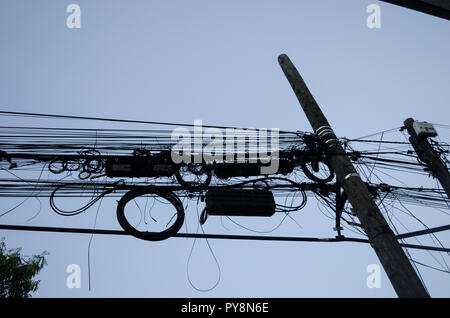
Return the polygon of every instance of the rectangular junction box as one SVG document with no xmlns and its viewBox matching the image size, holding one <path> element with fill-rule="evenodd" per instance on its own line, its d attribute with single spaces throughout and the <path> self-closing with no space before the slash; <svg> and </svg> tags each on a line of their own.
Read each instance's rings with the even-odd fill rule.
<svg viewBox="0 0 450 318">
<path fill-rule="evenodd" d="M 262 175 L 261 172 L 261 168 L 265 166 L 270 166 L 270 163 L 264 164 L 258 162 L 256 163 L 219 163 L 215 166 L 214 171 L 217 178 L 222 179 L 226 179 L 232 177 L 246 177 Z M 292 172 L 295 166 L 288 160 L 283 159 L 279 159 L 278 168 L 277 174 L 287 174 Z"/>
<path fill-rule="evenodd" d="M 228 189 L 209 189 L 206 195 L 206 210 L 208 215 L 235 216 L 254 216 L 271 217 L 275 212 L 275 200 L 272 192 L 268 190 L 252 190 L 232 189 Z"/>
<path fill-rule="evenodd" d="M 415 121 L 413 124 L 413 128 L 415 132 L 418 136 L 429 137 L 435 137 L 438 135 L 437 132 L 432 124 L 425 122 L 421 122 Z"/>
<path fill-rule="evenodd" d="M 105 167 L 106 175 L 111 178 L 116 177 L 150 177 L 173 176 L 175 169 L 173 162 L 167 162 L 153 158 L 150 156 L 130 156 L 128 157 L 123 157 L 107 158 Z"/>
</svg>

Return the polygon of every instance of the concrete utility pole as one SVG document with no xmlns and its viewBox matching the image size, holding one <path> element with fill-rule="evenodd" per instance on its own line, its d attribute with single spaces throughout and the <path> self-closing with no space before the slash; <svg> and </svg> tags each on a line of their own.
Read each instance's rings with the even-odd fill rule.
<svg viewBox="0 0 450 318">
<path fill-rule="evenodd" d="M 446 165 L 441 159 L 437 153 L 429 142 L 428 137 L 437 135 L 436 133 L 431 135 L 427 134 L 425 130 L 418 133 L 414 126 L 414 122 L 416 125 L 419 132 L 422 126 L 427 123 L 422 123 L 416 122 L 411 118 L 407 118 L 404 122 L 405 127 L 410 135 L 409 139 L 412 145 L 420 160 L 424 162 L 435 177 L 439 180 L 449 199 L 450 199 L 450 175 Z"/>
<path fill-rule="evenodd" d="M 328 148 L 330 153 L 329 161 L 336 174 L 338 184 L 342 185 L 349 201 L 354 209 L 380 261 L 396 292 L 399 297 L 419 297 L 423 298 L 430 297 L 393 233 L 373 199 L 369 191 L 346 154 L 331 127 L 299 73 L 286 54 L 281 54 L 278 59 L 280 65 L 295 93 L 314 131 Z"/>
</svg>

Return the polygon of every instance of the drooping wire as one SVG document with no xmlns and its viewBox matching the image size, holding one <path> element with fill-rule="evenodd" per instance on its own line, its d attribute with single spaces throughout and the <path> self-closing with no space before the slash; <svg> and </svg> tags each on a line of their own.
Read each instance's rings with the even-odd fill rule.
<svg viewBox="0 0 450 318">
<path fill-rule="evenodd" d="M 206 243 L 211 254 L 217 267 L 218 271 L 218 277 L 216 281 L 211 287 L 203 289 L 196 286 L 192 280 L 190 276 L 189 270 L 189 266 L 193 252 L 197 239 L 198 238 L 194 238 L 189 254 L 186 266 L 186 271 L 189 284 L 197 291 L 202 292 L 208 292 L 216 288 L 220 282 L 221 278 L 221 269 L 220 265 L 210 244 L 208 239 L 206 237 L 205 239 Z M 205 233 L 203 226 L 200 221 L 200 214 L 198 210 L 198 205 L 197 203 L 196 209 L 198 222 L 197 225 L 196 234 L 198 234 L 200 228 L 204 235 Z"/>
</svg>

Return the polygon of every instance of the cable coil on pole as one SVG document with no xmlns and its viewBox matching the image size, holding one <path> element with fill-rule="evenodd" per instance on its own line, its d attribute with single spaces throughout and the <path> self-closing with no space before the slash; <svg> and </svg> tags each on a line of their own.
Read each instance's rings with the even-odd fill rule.
<svg viewBox="0 0 450 318">
<path fill-rule="evenodd" d="M 122 228 L 129 234 L 140 239 L 150 241 L 159 241 L 167 239 L 177 233 L 184 223 L 184 207 L 177 195 L 170 191 L 158 189 L 154 187 L 145 187 L 133 189 L 128 192 L 118 201 L 117 210 L 117 219 Z M 175 222 L 169 227 L 163 231 L 159 232 L 142 232 L 133 227 L 128 221 L 125 216 L 125 207 L 128 202 L 138 197 L 147 194 L 152 194 L 160 197 L 168 201 L 175 207 L 177 214 Z"/>
</svg>

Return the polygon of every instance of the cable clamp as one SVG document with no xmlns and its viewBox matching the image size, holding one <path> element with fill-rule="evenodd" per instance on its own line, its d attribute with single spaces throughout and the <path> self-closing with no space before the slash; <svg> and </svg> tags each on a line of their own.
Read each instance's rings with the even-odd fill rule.
<svg viewBox="0 0 450 318">
<path fill-rule="evenodd" d="M 358 173 L 354 172 L 356 173 L 352 173 L 348 174 L 344 177 L 344 181 L 345 181 L 350 178 L 353 177 L 360 177 Z"/>
<path fill-rule="evenodd" d="M 334 135 L 334 133 L 332 129 L 330 128 L 326 128 L 320 131 L 321 132 L 316 131 L 316 133 L 319 137 L 320 138 L 324 137 L 324 136 L 329 134 Z"/>
<path fill-rule="evenodd" d="M 325 126 L 322 126 L 317 129 L 316 128 L 316 133 L 319 134 L 320 134 L 319 131 L 321 131 L 323 129 L 330 130 L 332 131 L 331 127 L 327 125 L 323 125 Z"/>
<path fill-rule="evenodd" d="M 333 148 L 341 146 L 341 144 L 338 140 L 333 138 L 334 139 L 329 139 L 324 143 L 326 144 L 328 148 L 332 150 Z"/>
</svg>

